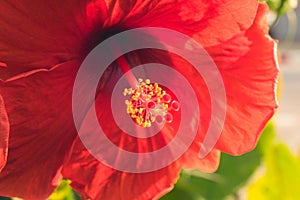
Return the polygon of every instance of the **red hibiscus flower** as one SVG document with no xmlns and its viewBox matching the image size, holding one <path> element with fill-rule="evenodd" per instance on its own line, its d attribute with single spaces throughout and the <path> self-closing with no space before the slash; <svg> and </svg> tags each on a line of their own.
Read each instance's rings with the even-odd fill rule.
<svg viewBox="0 0 300 200">
<path fill-rule="evenodd" d="M 278 71 L 276 59 L 276 44 L 268 35 L 268 27 L 266 21 L 267 7 L 255 0 L 247 1 L 174 1 L 170 0 L 150 1 L 95 1 L 67 0 L 63 2 L 55 1 L 33 1 L 25 0 L 21 2 L 15 1 L 2 1 L 0 7 L 0 158 L 0 195 L 21 197 L 27 199 L 46 199 L 64 177 L 72 181 L 71 186 L 85 198 L 98 199 L 149 199 L 158 198 L 170 190 L 177 179 L 181 168 L 192 168 L 212 173 L 217 168 L 221 151 L 235 155 L 241 154 L 253 149 L 262 130 L 277 106 L 275 93 Z M 180 32 L 192 38 L 204 47 L 216 65 L 222 78 L 226 94 L 226 114 L 222 132 L 212 151 L 203 159 L 198 156 L 209 125 L 212 103 L 205 81 L 188 61 L 177 55 L 156 49 L 142 49 L 127 53 L 108 66 L 99 82 L 95 96 L 95 107 L 87 100 L 82 106 L 83 115 L 81 121 L 84 134 L 89 134 L 96 127 L 88 126 L 90 119 L 88 113 L 95 108 L 98 121 L 107 137 L 114 145 L 131 152 L 145 152 L 158 150 L 169 143 L 176 134 L 180 123 L 182 112 L 179 108 L 182 104 L 171 90 L 146 80 L 141 83 L 141 91 L 152 91 L 149 102 L 141 107 L 138 99 L 149 98 L 129 89 L 125 93 L 128 98 L 127 105 L 122 100 L 124 111 L 133 116 L 133 121 L 145 131 L 151 122 L 163 120 L 168 121 L 157 135 L 147 138 L 138 138 L 127 135 L 114 121 L 111 105 L 111 97 L 113 88 L 124 73 L 133 70 L 137 65 L 156 62 L 170 66 L 185 77 L 195 92 L 200 109 L 200 123 L 194 140 L 186 152 L 173 162 L 162 168 L 142 173 L 136 173 L 117 170 L 96 159 L 82 142 L 74 123 L 72 103 L 73 88 L 77 73 L 83 60 L 94 47 L 117 33 L 139 27 L 161 27 Z M 157 119 L 148 118 L 133 109 L 138 108 L 151 108 L 155 105 L 161 105 Z M 99 147 L 106 148 L 100 139 L 95 141 Z M 165 108 L 166 104 L 174 109 L 168 116 L 169 110 Z M 83 88 L 87 82 L 81 82 Z M 134 165 L 143 165 L 143 163 L 134 163 Z M 114 161 L 118 161 L 117 154 Z"/>
</svg>

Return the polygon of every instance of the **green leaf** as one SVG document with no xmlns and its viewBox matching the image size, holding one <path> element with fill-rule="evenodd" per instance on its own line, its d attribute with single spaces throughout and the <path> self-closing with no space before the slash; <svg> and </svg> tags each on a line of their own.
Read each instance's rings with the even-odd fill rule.
<svg viewBox="0 0 300 200">
<path fill-rule="evenodd" d="M 279 16 L 281 16 L 290 10 L 291 8 L 289 0 L 266 0 L 266 2 L 271 10 L 275 12 Z"/>
<path fill-rule="evenodd" d="M 266 171 L 264 175 L 256 182 L 249 186 L 248 193 L 249 200 L 281 200 L 283 199 L 288 200 L 292 200 L 299 199 L 300 195 L 300 159 L 293 155 L 285 144 L 277 144 L 268 149 L 265 149 L 264 154 Z"/>
<path fill-rule="evenodd" d="M 79 200 L 80 198 L 72 189 L 69 185 L 70 181 L 64 179 L 54 192 L 51 195 L 48 199 L 49 200 Z"/>
</svg>

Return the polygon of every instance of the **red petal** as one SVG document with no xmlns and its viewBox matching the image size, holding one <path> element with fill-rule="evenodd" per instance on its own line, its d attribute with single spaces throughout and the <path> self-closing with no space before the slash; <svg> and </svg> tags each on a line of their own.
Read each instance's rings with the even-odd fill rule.
<svg viewBox="0 0 300 200">
<path fill-rule="evenodd" d="M 63 172 L 63 176 L 73 181 L 72 182 L 71 186 L 85 198 L 98 199 L 107 199 L 116 200 L 120 199 L 124 200 L 139 199 L 157 199 L 172 189 L 173 185 L 176 181 L 180 171 L 180 167 L 176 164 L 173 164 L 167 167 L 157 171 L 148 173 L 129 173 L 117 171 L 102 164 L 89 154 L 78 139 L 75 145 L 70 161 L 64 167 Z"/>
<path fill-rule="evenodd" d="M 4 63 L 0 62 L 0 67 L 6 67 L 8 66 Z"/>
<path fill-rule="evenodd" d="M 183 156 L 181 159 L 182 167 L 186 169 L 197 169 L 201 171 L 211 173 L 216 171 L 219 165 L 220 159 L 220 155 L 221 157 L 220 151 L 214 149 L 205 157 L 201 159 L 199 157 L 200 147 L 196 147 L 198 146 L 194 144 L 190 148 Z"/>
<path fill-rule="evenodd" d="M 180 1 L 162 0 L 158 1 L 148 0 L 149 1 L 139 0 L 132 3 L 124 3 L 121 1 L 112 1 L 108 3 L 109 7 L 109 11 L 113 13 L 108 20 L 112 24 L 121 24 L 121 26 L 125 28 L 146 27 L 161 27 L 168 28 L 172 30 L 176 30 L 191 36 L 198 40 L 203 46 L 214 45 L 218 44 L 249 28 L 253 21 L 254 20 L 258 2 L 256 0 L 224 1 L 200 1 L 192 0 L 186 1 L 184 0 Z"/>
<path fill-rule="evenodd" d="M 76 131 L 73 124 L 71 102 L 71 95 L 75 73 L 74 69 L 79 64 L 74 62 L 70 62 L 56 66 L 49 70 L 38 70 L 27 73 L 6 81 L 0 82 L 0 87 L 10 124 L 9 147 L 9 151 L 7 163 L 0 175 L 0 196 L 15 196 L 28 199 L 46 199 L 47 197 L 59 183 L 61 179 L 60 171 L 64 161 L 68 156 L 73 142 L 76 135 Z"/>
<path fill-rule="evenodd" d="M 276 43 L 268 35 L 268 30 L 265 16 L 267 11 L 266 5 L 260 5 L 257 13 L 257 17 L 251 28 L 243 33 L 239 33 L 220 45 L 206 47 L 206 49 L 215 62 L 223 78 L 227 98 L 226 107 L 227 105 L 226 118 L 222 134 L 216 148 L 222 151 L 233 154 L 240 154 L 249 151 L 255 147 L 259 135 L 267 122 L 273 114 L 277 105 L 275 92 L 276 88 L 278 72 L 276 57 Z M 211 109 L 210 94 L 203 79 L 198 74 L 190 64 L 177 56 L 171 55 L 172 62 L 166 61 L 161 62 L 173 67 L 177 70 L 189 80 L 198 97 L 201 114 L 200 120 L 201 126 L 195 141 L 202 142 L 207 130 L 210 121 Z M 162 56 L 158 61 L 164 60 Z"/>
<path fill-rule="evenodd" d="M 276 95 L 276 91 L 278 72 L 278 67 L 276 59 L 276 43 L 267 34 L 268 31 L 266 17 L 268 10 L 266 5 L 261 4 L 258 10 L 256 20 L 250 29 L 246 32 L 246 36 L 252 44 L 248 53 L 240 58 L 238 61 L 230 66 L 220 66 L 223 77 L 227 95 L 227 114 L 223 132 L 216 147 L 225 152 L 233 154 L 241 154 L 251 150 L 255 147 L 258 138 L 267 121 L 272 117 L 277 106 Z"/>
<path fill-rule="evenodd" d="M 8 146 L 9 128 L 9 123 L 8 118 L 5 107 L 3 99 L 1 95 L 0 96 L 0 173 L 1 171 L 5 165 L 7 160 Z"/>
<path fill-rule="evenodd" d="M 101 24 L 106 14 L 106 4 L 102 1 L 93 2 L 78 0 L 67 0 L 63 3 L 56 1 L 37 1 L 25 0 L 21 2 L 15 1 L 2 1 L 0 8 L 1 17 L 0 18 L 0 54 L 1 62 L 5 62 L 8 67 L 4 68 L 0 68 L 0 79 L 7 79 L 20 73 L 36 69 L 45 68 L 49 69 L 56 64 L 76 58 L 84 56 L 91 44 L 87 41 L 92 33 L 98 29 L 102 28 Z"/>
</svg>

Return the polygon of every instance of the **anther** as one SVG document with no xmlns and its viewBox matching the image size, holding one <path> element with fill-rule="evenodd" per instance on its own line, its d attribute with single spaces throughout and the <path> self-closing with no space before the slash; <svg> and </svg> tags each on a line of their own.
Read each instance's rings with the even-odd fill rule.
<svg viewBox="0 0 300 200">
<path fill-rule="evenodd" d="M 126 107 L 127 112 L 135 122 L 139 125 L 143 127 L 151 127 L 152 123 L 156 122 L 160 124 L 164 122 L 171 123 L 173 120 L 173 116 L 169 111 L 178 111 L 180 108 L 180 104 L 176 100 L 172 100 L 172 97 L 156 83 L 151 83 L 150 79 L 142 80 L 144 79 L 139 78 L 135 89 L 131 88 L 125 88 L 123 92 L 124 96 L 130 95 L 130 99 L 125 101 Z"/>
</svg>

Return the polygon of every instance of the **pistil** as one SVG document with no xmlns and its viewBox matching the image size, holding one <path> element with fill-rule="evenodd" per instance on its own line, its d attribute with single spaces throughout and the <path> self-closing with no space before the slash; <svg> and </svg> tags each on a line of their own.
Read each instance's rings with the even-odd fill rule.
<svg viewBox="0 0 300 200">
<path fill-rule="evenodd" d="M 160 87 L 158 83 L 153 83 L 148 79 L 144 80 L 142 79 L 138 79 L 137 83 L 134 88 L 125 88 L 123 92 L 123 96 L 130 96 L 129 100 L 126 100 L 125 103 L 127 107 L 126 110 L 132 119 L 139 125 L 143 127 L 150 127 L 155 122 L 160 124 L 165 122 L 170 124 L 173 120 L 173 116 L 171 111 L 179 111 L 180 105 L 178 101 L 172 99 L 171 95 L 170 95 L 161 87 Z"/>
</svg>

